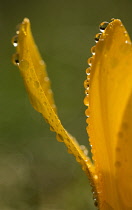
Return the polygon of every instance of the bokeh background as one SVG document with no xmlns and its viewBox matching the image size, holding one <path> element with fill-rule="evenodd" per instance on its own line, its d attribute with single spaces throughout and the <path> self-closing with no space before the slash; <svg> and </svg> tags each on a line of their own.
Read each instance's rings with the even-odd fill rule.
<svg viewBox="0 0 132 210">
<path fill-rule="evenodd" d="M 105 20 L 110 21 L 111 18 L 120 18 L 126 27 L 130 35 L 132 35 L 132 29 L 131 25 L 132 15 L 132 0 L 102 0 L 98 1 L 82 0 L 71 1 L 57 0 L 41 0 L 35 1 L 21 0 L 0 0 L 0 83 L 0 209 L 5 210 L 92 210 L 96 209 L 93 203 L 91 189 L 86 176 L 72 155 L 68 154 L 64 144 L 56 141 L 54 133 L 50 132 L 49 127 L 42 118 L 42 116 L 34 110 L 30 104 L 21 78 L 18 70 L 11 62 L 11 56 L 15 51 L 10 41 L 16 30 L 15 26 L 22 21 L 25 16 L 30 19 L 34 36 L 43 58 L 47 64 L 48 73 L 51 80 L 58 111 L 63 124 L 68 131 L 77 138 L 80 144 L 84 144 L 89 150 L 88 139 L 85 129 L 86 126 L 84 113 L 85 107 L 83 104 L 84 93 L 83 82 L 86 77 L 85 70 L 87 66 L 87 58 L 91 56 L 90 49 L 94 44 L 94 35 L 99 32 L 98 27 L 99 23 Z"/>
</svg>

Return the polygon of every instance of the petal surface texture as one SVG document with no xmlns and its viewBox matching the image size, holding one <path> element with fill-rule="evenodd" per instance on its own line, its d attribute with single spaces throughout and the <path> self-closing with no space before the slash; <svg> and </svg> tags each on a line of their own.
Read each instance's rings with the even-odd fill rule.
<svg viewBox="0 0 132 210">
<path fill-rule="evenodd" d="M 96 36 L 96 40 L 99 36 L 99 40 L 94 48 L 94 53 L 91 59 L 88 61 L 91 66 L 89 89 L 89 114 L 87 131 L 90 137 L 90 143 L 92 146 L 93 160 L 95 165 L 95 169 L 98 175 L 97 189 L 99 197 L 99 209 L 104 210 L 128 210 L 132 209 L 132 166 L 131 168 L 132 160 L 132 88 L 132 45 L 127 32 L 119 19 L 113 19 L 108 25 L 102 34 Z"/>
<path fill-rule="evenodd" d="M 84 153 L 75 138 L 70 135 L 64 128 L 61 123 L 56 112 L 56 110 L 52 92 L 50 86 L 50 82 L 46 70 L 45 64 L 40 55 L 33 38 L 30 27 L 30 22 L 26 17 L 20 26 L 19 31 L 17 31 L 18 37 L 18 43 L 15 42 L 16 48 L 16 53 L 13 57 L 13 61 L 19 68 L 24 81 L 25 86 L 29 96 L 29 98 L 34 109 L 41 113 L 46 120 L 49 124 L 52 131 L 56 132 L 56 136 L 57 140 L 64 143 L 68 149 L 68 152 L 74 155 L 77 161 L 81 164 L 82 168 L 88 176 L 96 193 L 94 177 L 96 178 L 94 171 L 94 167 L 90 160 Z M 16 41 L 16 37 L 12 39 Z"/>
</svg>

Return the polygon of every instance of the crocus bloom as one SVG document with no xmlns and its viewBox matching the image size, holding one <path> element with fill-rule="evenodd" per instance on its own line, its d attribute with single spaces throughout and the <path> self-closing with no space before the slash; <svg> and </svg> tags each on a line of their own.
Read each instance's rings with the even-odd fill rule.
<svg viewBox="0 0 132 210">
<path fill-rule="evenodd" d="M 87 78 L 84 83 L 86 96 L 83 103 L 87 106 L 86 113 L 88 126 L 87 131 L 90 137 L 90 143 L 92 147 L 93 163 L 81 148 L 75 138 L 73 137 L 66 131 L 61 123 L 57 114 L 49 79 L 46 70 L 45 64 L 40 55 L 32 37 L 29 20 L 25 18 L 15 36 L 12 40 L 13 44 L 16 48 L 16 54 L 13 55 L 13 63 L 19 67 L 26 88 L 32 105 L 38 112 L 40 112 L 49 124 L 52 131 L 56 132 L 57 141 L 64 142 L 68 150 L 68 152 L 73 154 L 78 162 L 81 164 L 82 168 L 86 173 L 92 186 L 95 204 L 100 210 L 128 210 L 132 209 L 132 126 L 132 45 L 129 36 L 120 20 L 116 19 L 112 19 L 110 23 L 106 22 L 101 23 L 100 28 L 101 33 L 97 34 L 95 38 L 96 44 L 91 50 L 93 56 L 87 60 L 89 66 L 86 70 Z"/>
</svg>

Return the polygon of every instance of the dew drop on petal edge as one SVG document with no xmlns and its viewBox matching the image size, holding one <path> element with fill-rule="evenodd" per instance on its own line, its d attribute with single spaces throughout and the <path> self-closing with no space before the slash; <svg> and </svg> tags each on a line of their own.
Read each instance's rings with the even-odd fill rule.
<svg viewBox="0 0 132 210">
<path fill-rule="evenodd" d="M 104 33 L 104 31 L 108 25 L 110 23 L 106 21 L 105 21 L 103 22 L 99 25 L 99 28 L 102 33 L 103 31 Z"/>
<path fill-rule="evenodd" d="M 85 89 L 89 89 L 89 80 L 86 79 L 84 82 L 84 87 Z"/>
<path fill-rule="evenodd" d="M 90 75 L 91 68 L 89 66 L 86 70 L 86 75 Z"/>
<path fill-rule="evenodd" d="M 93 58 L 94 57 L 90 57 L 88 60 L 88 65 L 91 66 L 92 66 Z"/>
<path fill-rule="evenodd" d="M 57 134 L 57 136 L 56 137 L 59 142 L 63 142 L 64 140 L 61 134 Z"/>
<path fill-rule="evenodd" d="M 96 46 L 93 46 L 91 49 L 91 51 L 92 55 L 95 55 L 95 52 Z"/>
<path fill-rule="evenodd" d="M 86 96 L 85 96 L 84 100 L 84 104 L 87 106 L 89 106 L 89 95 L 88 95 Z"/>
<path fill-rule="evenodd" d="M 88 118 L 90 115 L 90 113 L 88 107 L 85 111 L 85 114 Z"/>
<path fill-rule="evenodd" d="M 14 47 L 17 47 L 18 45 L 18 35 L 15 35 L 12 39 L 12 43 Z"/>
<path fill-rule="evenodd" d="M 50 130 L 54 132 L 55 131 L 53 127 L 51 126 L 50 125 Z"/>
<path fill-rule="evenodd" d="M 19 65 L 19 56 L 16 52 L 14 55 L 13 53 L 12 60 L 13 64 L 15 65 Z"/>
<path fill-rule="evenodd" d="M 85 95 L 89 95 L 89 90 L 87 88 L 85 91 Z"/>
<path fill-rule="evenodd" d="M 95 39 L 94 37 L 96 44 L 99 40 L 101 35 L 101 33 L 98 33 L 95 35 Z"/>
</svg>

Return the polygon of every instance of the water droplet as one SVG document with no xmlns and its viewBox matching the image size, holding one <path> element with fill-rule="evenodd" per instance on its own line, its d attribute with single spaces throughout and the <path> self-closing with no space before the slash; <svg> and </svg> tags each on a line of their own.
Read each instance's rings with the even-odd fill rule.
<svg viewBox="0 0 132 210">
<path fill-rule="evenodd" d="M 51 126 L 50 125 L 50 130 L 54 132 L 55 131 L 53 127 Z"/>
<path fill-rule="evenodd" d="M 57 136 L 56 137 L 59 142 L 63 142 L 64 140 L 61 134 L 57 134 Z"/>
<path fill-rule="evenodd" d="M 124 31 L 124 34 L 127 39 L 128 37 L 128 35 L 127 31 Z"/>
<path fill-rule="evenodd" d="M 15 35 L 12 39 L 12 43 L 14 47 L 17 47 L 18 45 L 18 35 Z"/>
<path fill-rule="evenodd" d="M 95 42 L 97 43 L 99 41 L 101 34 L 102 33 L 97 33 L 95 37 Z"/>
<path fill-rule="evenodd" d="M 91 116 L 90 115 L 89 109 L 88 107 L 85 111 L 86 118 L 87 117 Z"/>
<path fill-rule="evenodd" d="M 69 147 L 68 150 L 67 150 L 69 154 L 72 154 L 72 151 Z"/>
<path fill-rule="evenodd" d="M 90 75 L 91 68 L 90 67 L 86 69 L 86 74 L 89 75 Z"/>
<path fill-rule="evenodd" d="M 89 106 L 89 95 L 88 95 L 86 96 L 85 96 L 84 100 L 84 104 L 87 106 Z"/>
<path fill-rule="evenodd" d="M 25 71 L 26 70 L 29 68 L 29 62 L 26 60 L 21 60 L 20 62 L 20 66 L 19 64 L 21 70 Z"/>
<path fill-rule="evenodd" d="M 35 81 L 34 84 L 35 87 L 38 88 L 39 88 L 40 85 L 38 81 Z"/>
<path fill-rule="evenodd" d="M 97 198 L 96 197 L 96 193 L 93 189 L 91 190 L 93 195 L 93 199 Z"/>
<path fill-rule="evenodd" d="M 49 125 L 49 120 L 45 118 L 46 123 L 48 123 Z"/>
<path fill-rule="evenodd" d="M 53 104 L 51 105 L 55 112 L 57 112 L 57 109 L 55 104 Z"/>
<path fill-rule="evenodd" d="M 80 163 L 81 162 L 81 158 L 82 157 L 78 156 L 76 157 L 76 161 Z"/>
<path fill-rule="evenodd" d="M 131 45 L 131 41 L 126 40 L 125 43 L 125 44 L 130 45 Z"/>
<path fill-rule="evenodd" d="M 89 124 L 89 116 L 86 120 L 86 123 Z M 90 128 L 87 126 L 86 129 L 87 130 Z"/>
<path fill-rule="evenodd" d="M 87 171 L 85 170 L 87 169 L 85 165 L 83 165 L 82 168 L 83 171 Z"/>
<path fill-rule="evenodd" d="M 87 95 L 89 95 L 89 90 L 87 88 L 85 91 L 86 96 Z"/>
<path fill-rule="evenodd" d="M 85 89 L 89 89 L 89 80 L 86 79 L 84 82 L 84 87 Z"/>
<path fill-rule="evenodd" d="M 45 82 L 48 82 L 49 80 L 48 76 L 47 78 L 46 76 L 44 79 Z"/>
<path fill-rule="evenodd" d="M 19 65 L 19 55 L 20 54 L 17 53 L 13 54 L 12 59 L 13 64 L 15 65 Z"/>
<path fill-rule="evenodd" d="M 42 65 L 44 65 L 44 61 L 42 60 L 39 61 L 40 65 L 44 66 Z"/>
<path fill-rule="evenodd" d="M 95 197 L 94 199 L 94 204 L 97 208 L 98 204 L 97 199 Z"/>
<path fill-rule="evenodd" d="M 92 66 L 93 58 L 94 57 L 90 57 L 88 60 L 88 65 L 91 66 Z"/>
<path fill-rule="evenodd" d="M 95 181 L 96 180 L 98 179 L 98 175 L 96 173 L 94 176 Z"/>
<path fill-rule="evenodd" d="M 115 18 L 111 18 L 111 22 L 115 20 Z"/>
<path fill-rule="evenodd" d="M 16 27 L 16 34 L 19 34 L 19 30 L 20 30 L 21 23 L 19 23 Z"/>
<path fill-rule="evenodd" d="M 87 146 L 81 145 L 80 146 L 81 149 L 87 157 L 88 154 L 88 151 L 86 147 Z"/>
<path fill-rule="evenodd" d="M 26 35 L 27 37 L 27 26 L 29 21 L 26 17 L 20 26 L 21 27 L 21 31 L 25 37 Z"/>
<path fill-rule="evenodd" d="M 86 159 L 85 160 L 86 163 L 90 161 L 89 160 L 88 158 Z M 89 167 L 90 167 L 90 166 L 89 165 Z"/>
<path fill-rule="evenodd" d="M 110 23 L 106 21 L 105 21 L 103 22 L 99 25 L 99 28 L 102 33 L 103 31 L 104 33 L 104 31 L 108 25 Z"/>
<path fill-rule="evenodd" d="M 91 74 L 87 75 L 87 80 L 90 81 L 90 75 Z"/>
<path fill-rule="evenodd" d="M 51 89 L 48 89 L 48 94 L 52 94 L 53 93 Z"/>
<path fill-rule="evenodd" d="M 96 46 L 93 46 L 91 49 L 91 51 L 92 55 L 95 55 L 95 52 Z"/>
</svg>

